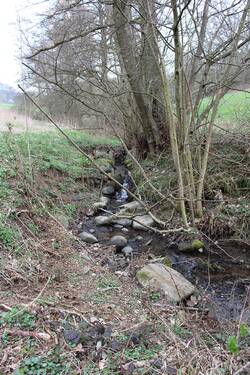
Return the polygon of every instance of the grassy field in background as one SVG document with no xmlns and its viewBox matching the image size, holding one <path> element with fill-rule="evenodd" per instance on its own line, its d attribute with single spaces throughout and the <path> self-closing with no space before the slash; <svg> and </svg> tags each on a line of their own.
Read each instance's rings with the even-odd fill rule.
<svg viewBox="0 0 250 375">
<path fill-rule="evenodd" d="M 14 104 L 6 103 L 0 103 L 0 109 L 3 109 L 1 108 L 6 109 L 13 109 L 14 108 Z"/>
<path fill-rule="evenodd" d="M 217 120 L 228 123 L 237 121 L 237 120 L 241 121 L 248 120 L 250 121 L 250 92 L 233 91 L 226 94 L 220 103 L 217 116 Z M 206 97 L 202 102 L 200 108 L 200 113 L 205 108 L 211 99 L 211 97 Z M 13 109 L 16 107 L 12 104 L 0 103 L 0 109 Z"/>
<path fill-rule="evenodd" d="M 250 123 L 250 93 L 246 92 L 237 92 L 233 92 L 227 93 L 221 101 L 218 109 L 217 120 L 224 122 L 231 123 L 231 122 L 248 120 Z M 203 100 L 200 109 L 201 113 L 210 101 L 212 99 L 209 97 Z"/>
</svg>

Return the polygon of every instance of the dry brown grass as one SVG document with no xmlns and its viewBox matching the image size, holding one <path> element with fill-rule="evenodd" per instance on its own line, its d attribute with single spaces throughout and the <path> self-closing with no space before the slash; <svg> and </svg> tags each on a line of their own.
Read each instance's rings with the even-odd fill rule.
<svg viewBox="0 0 250 375">
<path fill-rule="evenodd" d="M 2 108 L 0 108 L 0 132 L 7 131 L 8 131 L 10 125 L 12 130 L 15 133 L 20 133 L 28 130 L 34 132 L 46 132 L 52 130 L 54 130 L 53 125 L 48 122 L 35 120 L 30 117 L 20 113 L 12 109 Z"/>
</svg>

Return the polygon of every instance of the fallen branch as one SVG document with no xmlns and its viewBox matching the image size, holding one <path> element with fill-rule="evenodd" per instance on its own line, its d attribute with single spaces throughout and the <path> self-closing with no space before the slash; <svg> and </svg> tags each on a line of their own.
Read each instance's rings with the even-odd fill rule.
<svg viewBox="0 0 250 375">
<path fill-rule="evenodd" d="M 13 330 L 5 329 L 5 332 L 10 335 L 16 336 L 27 337 L 32 337 L 34 338 L 43 340 L 48 341 L 52 338 L 51 337 L 49 334 L 42 332 L 24 331 L 17 329 Z"/>
<path fill-rule="evenodd" d="M 11 307 L 4 304 L 0 304 L 0 310 L 6 311 L 10 311 L 12 308 Z"/>
</svg>

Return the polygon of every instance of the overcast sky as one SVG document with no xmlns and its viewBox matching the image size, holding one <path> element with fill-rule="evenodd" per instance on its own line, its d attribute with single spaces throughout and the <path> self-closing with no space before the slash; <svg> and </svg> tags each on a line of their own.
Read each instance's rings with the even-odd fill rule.
<svg viewBox="0 0 250 375">
<path fill-rule="evenodd" d="M 19 25 L 17 21 L 19 17 L 34 20 L 34 15 L 42 9 L 38 2 L 44 3 L 48 2 L 45 0 L 8 0 L 6 1 L 1 1 L 0 24 L 0 49 L 1 53 L 0 62 L 0 82 L 14 86 L 16 86 L 16 82 L 20 76 L 21 69 L 20 64 L 17 58 L 20 53 L 20 47 L 18 44 L 18 40 L 20 36 L 17 25 Z"/>
</svg>

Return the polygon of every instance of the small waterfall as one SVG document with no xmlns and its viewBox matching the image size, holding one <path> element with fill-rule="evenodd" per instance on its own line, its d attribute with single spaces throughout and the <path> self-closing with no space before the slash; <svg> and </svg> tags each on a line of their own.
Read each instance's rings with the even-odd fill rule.
<svg viewBox="0 0 250 375">
<path fill-rule="evenodd" d="M 116 201 L 120 203 L 122 203 L 126 202 L 128 198 L 128 194 L 126 190 L 124 189 L 129 189 L 129 186 L 128 177 L 127 175 L 123 183 L 123 188 L 119 191 L 116 193 Z"/>
</svg>

